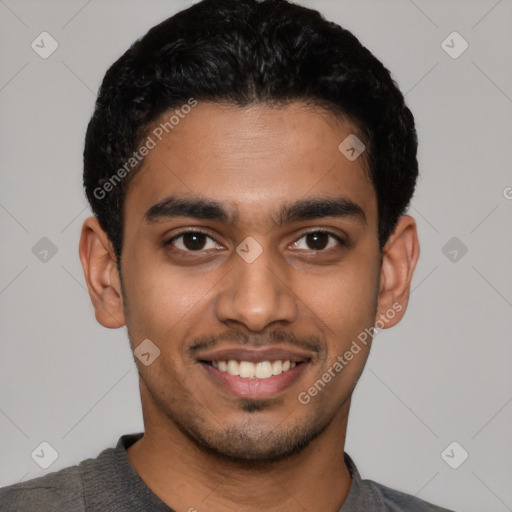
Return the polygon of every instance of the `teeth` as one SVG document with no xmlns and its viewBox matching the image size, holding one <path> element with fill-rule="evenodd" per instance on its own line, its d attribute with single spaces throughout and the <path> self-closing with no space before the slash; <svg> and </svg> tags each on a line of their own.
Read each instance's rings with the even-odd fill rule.
<svg viewBox="0 0 512 512">
<path fill-rule="evenodd" d="M 239 364 L 239 372 L 240 377 L 247 378 L 251 378 L 255 376 L 255 366 L 252 362 L 242 361 Z"/>
<path fill-rule="evenodd" d="M 283 369 L 283 365 L 281 360 L 277 360 L 272 363 L 273 375 L 278 375 L 282 373 Z"/>
<path fill-rule="evenodd" d="M 255 371 L 255 376 L 260 379 L 264 379 L 270 377 L 273 373 L 273 369 L 272 364 L 268 361 L 262 361 L 264 362 L 259 362 L 256 364 Z"/>
<path fill-rule="evenodd" d="M 212 361 L 212 366 L 222 371 L 234 376 L 239 376 L 243 378 L 253 378 L 264 379 L 281 374 L 295 367 L 297 363 L 289 360 L 263 361 L 255 363 L 248 361 L 239 361 L 231 359 L 227 361 Z"/>
<path fill-rule="evenodd" d="M 235 360 L 229 360 L 227 364 L 227 372 L 231 374 L 232 375 L 236 376 L 240 375 L 240 371 L 238 362 Z"/>
</svg>

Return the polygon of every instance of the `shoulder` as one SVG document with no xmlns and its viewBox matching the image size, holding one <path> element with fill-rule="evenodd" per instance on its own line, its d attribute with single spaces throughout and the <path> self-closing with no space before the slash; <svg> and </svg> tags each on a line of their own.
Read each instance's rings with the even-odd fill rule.
<svg viewBox="0 0 512 512">
<path fill-rule="evenodd" d="M 82 485 L 79 466 L 72 466 L 49 474 L 23 482 L 0 488 L 0 511 L 5 512 L 52 512 L 56 511 L 77 512 L 83 512 L 85 508 Z"/>
<path fill-rule="evenodd" d="M 363 480 L 363 485 L 367 488 L 367 492 L 373 494 L 374 499 L 381 505 L 383 511 L 390 512 L 402 512 L 406 510 L 409 512 L 455 512 L 441 507 L 440 507 L 411 495 L 390 488 L 371 480 Z"/>
</svg>

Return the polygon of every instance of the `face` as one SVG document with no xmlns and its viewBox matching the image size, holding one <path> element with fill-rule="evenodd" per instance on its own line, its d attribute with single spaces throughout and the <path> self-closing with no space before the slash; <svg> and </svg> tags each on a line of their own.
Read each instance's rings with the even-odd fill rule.
<svg viewBox="0 0 512 512">
<path fill-rule="evenodd" d="M 153 416 L 144 420 L 169 430 L 177 426 L 191 439 L 212 452 L 238 460 L 277 460 L 299 450 L 333 423 L 346 421 L 350 396 L 365 364 L 369 346 L 358 343 L 360 349 L 348 362 L 345 356 L 363 331 L 376 323 L 380 273 L 376 195 L 360 157 L 350 162 L 337 147 L 354 130 L 354 126 L 321 110 L 296 103 L 285 107 L 256 106 L 245 109 L 201 102 L 168 134 L 147 154 L 143 167 L 130 184 L 125 201 L 122 264 L 124 314 L 133 350 L 147 338 L 160 349 L 160 356 L 147 366 L 136 360 L 140 374 L 143 406 Z M 316 392 L 308 392 L 317 382 Z"/>
</svg>

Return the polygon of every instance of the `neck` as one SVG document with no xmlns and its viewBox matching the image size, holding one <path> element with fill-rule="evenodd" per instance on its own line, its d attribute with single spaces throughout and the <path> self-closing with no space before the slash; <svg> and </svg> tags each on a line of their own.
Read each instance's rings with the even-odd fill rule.
<svg viewBox="0 0 512 512">
<path fill-rule="evenodd" d="M 348 400 L 323 433 L 299 453 L 279 462 L 242 465 L 213 455 L 202 449 L 168 420 L 143 407 L 145 426 L 145 435 L 127 450 L 128 460 L 151 491 L 170 507 L 178 511 L 200 512 L 206 510 L 217 512 L 245 511 L 254 512 L 264 509 L 270 512 L 295 512 L 307 510 L 320 510 L 328 512 L 338 512 L 350 489 L 351 479 L 343 457 L 350 400 Z"/>
</svg>

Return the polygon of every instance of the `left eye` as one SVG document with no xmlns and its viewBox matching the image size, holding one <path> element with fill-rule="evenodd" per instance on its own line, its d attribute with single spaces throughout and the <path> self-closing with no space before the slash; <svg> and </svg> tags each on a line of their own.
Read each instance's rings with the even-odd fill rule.
<svg viewBox="0 0 512 512">
<path fill-rule="evenodd" d="M 339 237 L 329 232 L 321 231 L 316 231 L 314 232 L 307 233 L 301 237 L 298 241 L 294 242 L 293 247 L 301 249 L 319 251 L 325 250 L 334 247 L 338 244 L 341 245 L 345 245 L 344 241 Z M 304 240 L 309 247 L 304 248 L 299 247 L 299 241 Z M 331 239 L 331 243 L 329 243 L 329 238 Z"/>
</svg>

